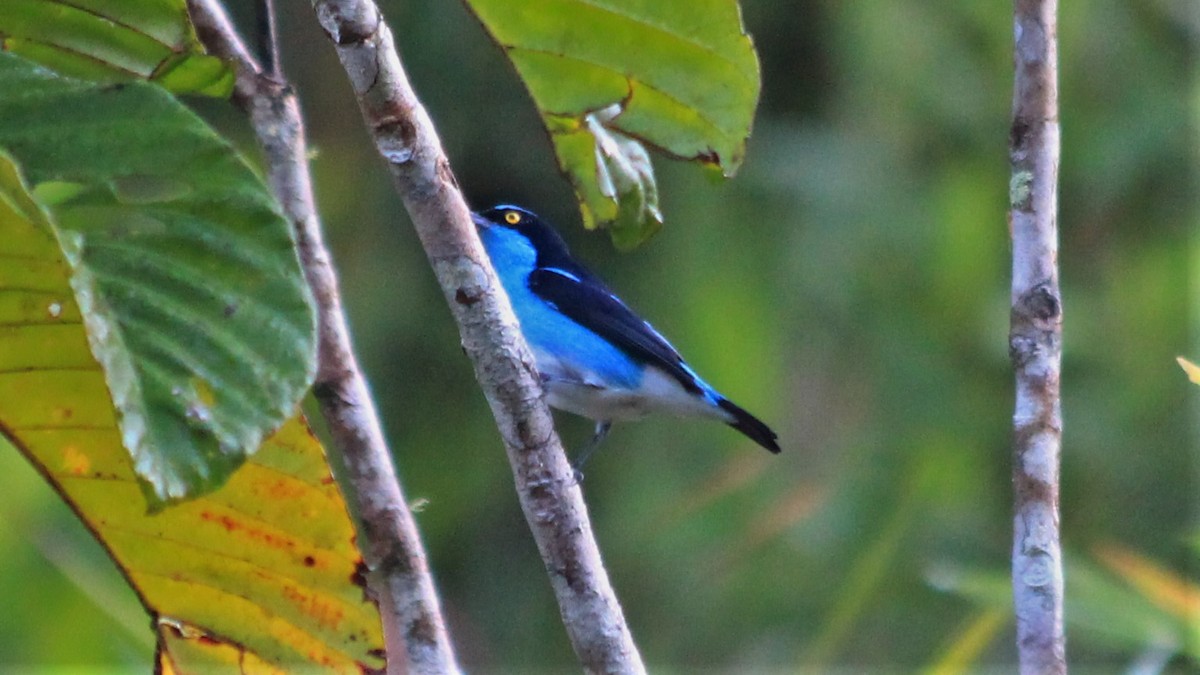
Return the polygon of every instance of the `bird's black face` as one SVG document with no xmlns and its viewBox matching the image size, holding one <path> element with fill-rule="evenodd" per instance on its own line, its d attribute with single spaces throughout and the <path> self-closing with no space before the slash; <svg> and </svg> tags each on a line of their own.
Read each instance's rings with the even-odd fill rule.
<svg viewBox="0 0 1200 675">
<path fill-rule="evenodd" d="M 505 227 L 522 232 L 526 232 L 531 229 L 536 229 L 539 225 L 538 217 L 529 210 L 514 205 L 498 205 L 481 213 L 482 219 L 487 220 L 487 226 L 498 226 Z M 484 226 L 477 219 L 476 225 Z"/>
<path fill-rule="evenodd" d="M 493 227 L 500 227 L 515 232 L 529 242 L 537 253 L 539 264 L 546 265 L 557 264 L 569 259 L 566 245 L 556 231 L 544 222 L 533 212 L 518 206 L 503 204 L 491 208 L 473 216 L 476 226 L 481 230 Z"/>
</svg>

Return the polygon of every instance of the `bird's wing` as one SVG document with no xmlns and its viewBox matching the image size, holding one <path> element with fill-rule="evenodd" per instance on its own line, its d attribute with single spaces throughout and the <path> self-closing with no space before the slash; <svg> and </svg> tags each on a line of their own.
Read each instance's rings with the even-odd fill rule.
<svg viewBox="0 0 1200 675">
<path fill-rule="evenodd" d="M 575 322 L 599 335 L 632 357 L 659 368 L 675 378 L 686 390 L 701 394 L 705 392 L 678 352 L 654 329 L 631 310 L 598 279 L 584 269 L 573 266 L 573 269 L 546 267 L 535 269 L 530 275 L 528 281 L 530 290 Z"/>
</svg>

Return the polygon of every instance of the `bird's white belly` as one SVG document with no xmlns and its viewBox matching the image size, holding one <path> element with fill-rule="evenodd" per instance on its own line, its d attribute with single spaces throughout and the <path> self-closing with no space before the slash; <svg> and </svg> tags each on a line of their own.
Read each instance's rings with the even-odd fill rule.
<svg viewBox="0 0 1200 675">
<path fill-rule="evenodd" d="M 727 414 L 701 396 L 687 390 L 677 381 L 658 368 L 647 367 L 637 388 L 633 389 L 609 386 L 593 373 L 583 372 L 568 366 L 552 355 L 535 349 L 535 356 L 550 406 L 595 420 L 612 421 L 635 420 L 652 413 L 707 417 L 729 422 Z"/>
</svg>

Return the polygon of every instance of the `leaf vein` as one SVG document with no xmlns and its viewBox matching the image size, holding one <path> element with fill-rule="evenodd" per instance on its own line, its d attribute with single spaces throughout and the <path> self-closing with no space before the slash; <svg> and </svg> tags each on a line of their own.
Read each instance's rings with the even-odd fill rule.
<svg viewBox="0 0 1200 675">
<path fill-rule="evenodd" d="M 180 51 L 181 45 L 174 45 L 166 42 L 154 35 L 144 31 L 132 24 L 108 14 L 104 14 L 87 7 L 80 6 L 66 0 L 47 0 L 52 4 L 57 4 L 71 8 L 82 13 L 90 15 L 133 33 L 141 35 L 161 45 L 174 53 L 185 53 Z"/>
</svg>

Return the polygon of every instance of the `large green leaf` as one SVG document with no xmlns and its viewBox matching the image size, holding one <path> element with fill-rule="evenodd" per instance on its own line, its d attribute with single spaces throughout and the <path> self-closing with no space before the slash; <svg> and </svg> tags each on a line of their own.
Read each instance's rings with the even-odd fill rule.
<svg viewBox="0 0 1200 675">
<path fill-rule="evenodd" d="M 65 256 L 72 268 L 72 286 L 88 330 L 92 353 L 104 368 L 107 384 L 136 470 L 157 500 L 177 499 L 221 485 L 266 436 L 292 416 L 315 371 L 315 322 L 308 291 L 295 253 L 288 223 L 278 213 L 266 187 L 222 139 L 160 87 L 145 84 L 96 85 L 63 78 L 9 55 L 0 55 L 0 145 L 15 157 L 38 196 L 49 205 Z M 25 287 L 27 273 L 19 259 L 4 259 L 1 291 Z M 12 397 L 40 396 L 41 405 L 53 406 L 54 394 L 30 386 L 10 391 L 0 406 L 13 405 Z M 32 334 L 21 346 L 32 353 L 55 348 Z"/>
<path fill-rule="evenodd" d="M 46 65 L 61 73 L 103 82 L 143 79 L 152 80 L 175 92 L 227 97 L 232 89 L 233 77 L 231 70 L 219 59 L 206 55 L 193 30 L 183 0 L 3 0 L 0 4 L 0 48 Z"/>
<path fill-rule="evenodd" d="M 532 95 L 552 139 L 560 166 L 575 187 L 587 227 L 610 223 L 614 242 L 623 247 L 635 246 L 656 231 L 662 219 L 657 207 L 657 190 L 645 143 L 678 158 L 702 161 L 731 176 L 742 161 L 760 88 L 758 64 L 750 39 L 743 31 L 737 0 L 532 0 L 516 3 L 499 0 L 468 0 L 468 4 L 507 54 Z"/>
<path fill-rule="evenodd" d="M 320 447 L 298 415 L 264 443 L 262 450 L 221 489 L 199 498 L 150 512 L 127 455 L 101 367 L 91 354 L 84 318 L 72 292 L 77 278 L 60 247 L 49 216 L 25 188 L 11 159 L 0 153 L 0 319 L 0 432 L 26 455 L 106 547 L 154 619 L 161 657 L 180 672 L 214 672 L 214 668 L 263 663 L 277 667 L 355 672 L 381 668 L 382 634 L 377 610 L 363 595 L 360 556 L 354 545 L 354 530 Z"/>
</svg>

